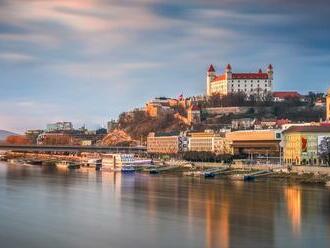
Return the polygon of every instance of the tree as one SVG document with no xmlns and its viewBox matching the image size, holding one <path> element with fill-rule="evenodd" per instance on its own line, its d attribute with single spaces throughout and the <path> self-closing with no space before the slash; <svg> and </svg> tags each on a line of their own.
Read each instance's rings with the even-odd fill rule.
<svg viewBox="0 0 330 248">
<path fill-rule="evenodd" d="M 328 165 L 329 167 L 330 165 L 330 137 L 323 137 L 319 145 L 319 152 L 320 158 L 324 160 Z"/>
</svg>

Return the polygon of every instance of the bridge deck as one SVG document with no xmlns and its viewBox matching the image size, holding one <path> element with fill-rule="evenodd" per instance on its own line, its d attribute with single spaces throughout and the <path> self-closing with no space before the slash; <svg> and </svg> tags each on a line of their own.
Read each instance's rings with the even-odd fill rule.
<svg viewBox="0 0 330 248">
<path fill-rule="evenodd" d="M 48 145 L 20 145 L 4 144 L 0 144 L 0 150 L 14 151 L 31 152 L 89 152 L 112 153 L 141 153 L 146 152 L 146 147 L 120 147 L 98 146 L 66 146 L 60 145 L 62 146 Z"/>
</svg>

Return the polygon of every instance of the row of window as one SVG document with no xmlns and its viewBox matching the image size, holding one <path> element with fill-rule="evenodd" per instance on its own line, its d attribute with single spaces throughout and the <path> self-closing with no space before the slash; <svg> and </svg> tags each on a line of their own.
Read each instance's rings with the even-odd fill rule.
<svg viewBox="0 0 330 248">
<path fill-rule="evenodd" d="M 267 92 L 267 89 L 261 90 L 263 89 L 257 89 L 255 90 L 251 89 L 250 92 L 257 91 L 257 92 L 261 92 L 262 91 Z M 235 90 L 231 90 L 234 92 L 239 92 L 243 91 L 243 89 L 241 90 L 242 89 L 237 89 L 237 91 Z M 245 92 L 247 92 L 247 89 L 244 89 Z"/>
<path fill-rule="evenodd" d="M 271 82 L 271 80 L 267 81 L 269 80 L 264 80 L 265 83 L 269 82 L 270 84 Z M 245 83 L 247 83 L 247 80 L 244 80 Z M 251 84 L 253 81 L 254 80 L 250 80 Z M 261 80 L 257 80 L 258 84 L 260 81 Z M 234 80 L 232 80 L 232 83 L 234 83 Z M 240 80 L 237 81 L 240 82 Z"/>
<path fill-rule="evenodd" d="M 267 85 L 268 87 L 267 82 L 264 87 L 267 87 Z M 234 84 L 230 85 L 233 87 L 231 88 L 234 88 Z M 258 84 L 257 86 L 259 89 L 260 85 L 260 84 Z M 238 88 L 240 88 L 240 84 L 238 84 Z M 246 88 L 247 86 L 245 83 L 244 87 Z M 250 87 L 253 88 L 253 87 L 252 83 Z M 270 86 L 272 84 L 269 84 L 269 88 Z"/>
</svg>

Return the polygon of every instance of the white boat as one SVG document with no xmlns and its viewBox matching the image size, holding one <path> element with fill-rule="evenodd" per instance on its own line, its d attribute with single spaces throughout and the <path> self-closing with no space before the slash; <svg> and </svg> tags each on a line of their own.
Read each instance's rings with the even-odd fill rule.
<svg viewBox="0 0 330 248">
<path fill-rule="evenodd" d="M 63 161 L 56 163 L 56 167 L 58 168 L 71 169 L 79 169 L 80 167 L 80 165 L 76 163 L 68 161 Z"/>
<path fill-rule="evenodd" d="M 121 168 L 121 172 L 126 173 L 131 173 L 135 172 L 135 168 L 132 166 L 124 166 Z"/>
<path fill-rule="evenodd" d="M 139 159 L 134 156 L 134 154 L 104 154 L 102 157 L 102 170 L 107 171 L 123 171 L 122 168 L 126 167 L 124 166 L 131 167 L 134 169 L 126 169 L 132 171 L 135 170 L 134 166 L 140 166 L 150 164 L 152 160 L 146 159 Z"/>
</svg>

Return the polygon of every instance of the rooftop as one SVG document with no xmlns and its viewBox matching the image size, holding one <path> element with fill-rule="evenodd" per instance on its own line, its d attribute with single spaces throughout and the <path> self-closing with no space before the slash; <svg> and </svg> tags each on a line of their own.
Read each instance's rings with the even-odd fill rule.
<svg viewBox="0 0 330 248">
<path fill-rule="evenodd" d="M 330 133 L 330 126 L 326 126 L 327 125 L 323 126 L 292 126 L 283 132 L 284 133 L 302 132 L 306 132 L 307 133 L 311 132 L 320 133 Z"/>
<path fill-rule="evenodd" d="M 273 92 L 273 97 L 284 98 L 282 99 L 287 98 L 299 98 L 302 96 L 296 91 L 275 91 L 277 92 Z"/>
</svg>

